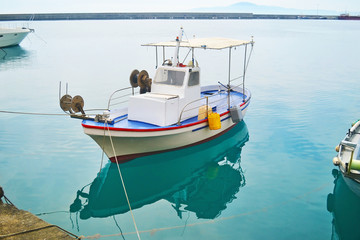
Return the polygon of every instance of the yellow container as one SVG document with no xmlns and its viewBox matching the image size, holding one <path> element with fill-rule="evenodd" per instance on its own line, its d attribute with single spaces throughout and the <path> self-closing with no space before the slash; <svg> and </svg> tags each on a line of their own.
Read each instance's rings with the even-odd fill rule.
<svg viewBox="0 0 360 240">
<path fill-rule="evenodd" d="M 221 125 L 220 114 L 213 112 L 214 113 L 209 113 L 208 116 L 208 121 L 210 130 L 217 130 L 221 128 Z"/>
<path fill-rule="evenodd" d="M 198 116 L 198 120 L 202 120 L 206 118 L 208 114 L 212 113 L 212 109 L 210 105 L 206 106 L 207 105 L 202 105 L 204 106 L 199 107 Z"/>
</svg>

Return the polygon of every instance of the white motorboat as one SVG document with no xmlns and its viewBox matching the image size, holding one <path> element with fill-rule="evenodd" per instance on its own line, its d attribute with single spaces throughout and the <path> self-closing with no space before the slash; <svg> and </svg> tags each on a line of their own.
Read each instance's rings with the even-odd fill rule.
<svg viewBox="0 0 360 240">
<path fill-rule="evenodd" d="M 31 29 L 23 27 L 24 28 L 0 28 L 0 48 L 14 46 L 19 45 L 24 38 L 31 32 L 33 32 L 33 29 Z"/>
<path fill-rule="evenodd" d="M 187 147 L 209 141 L 227 132 L 243 119 L 249 105 L 251 97 L 250 91 L 245 88 L 245 75 L 251 52 L 247 55 L 249 45 L 252 51 L 254 40 L 245 41 L 223 38 L 207 38 L 182 40 L 183 28 L 175 41 L 148 44 L 142 45 L 163 49 L 163 64 L 157 68 L 155 76 L 152 80 L 145 70 L 141 71 L 135 70 L 130 74 L 130 81 L 131 87 L 118 90 L 111 95 L 106 111 L 100 114 L 89 115 L 83 110 L 84 102 L 80 96 L 72 97 L 66 93 L 60 100 L 60 105 L 63 110 L 70 113 L 71 117 L 83 119 L 82 124 L 85 133 L 95 140 L 112 162 L 118 163 L 139 157 Z M 218 85 L 200 86 L 200 68 L 195 55 L 195 49 L 219 50 L 228 48 L 229 54 L 229 71 L 227 84 L 218 83 Z M 245 48 L 243 75 L 231 80 L 231 54 L 235 48 L 241 46 Z M 179 48 L 186 48 L 191 56 L 189 60 L 179 61 Z M 119 101 L 123 102 L 124 97 L 129 95 L 126 106 L 112 109 L 114 102 Z M 174 48 L 175 52 L 172 59 L 165 58 L 165 49 L 169 47 Z M 140 95 L 134 92 L 139 85 Z"/>
</svg>

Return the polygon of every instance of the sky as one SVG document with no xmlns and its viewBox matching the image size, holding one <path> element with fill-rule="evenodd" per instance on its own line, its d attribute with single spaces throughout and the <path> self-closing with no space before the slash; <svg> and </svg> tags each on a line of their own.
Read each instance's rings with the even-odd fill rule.
<svg viewBox="0 0 360 240">
<path fill-rule="evenodd" d="M 80 0 L 0 0 L 0 14 L 13 13 L 44 13 L 67 12 L 173 12 L 190 11 L 195 8 L 210 7 L 222 7 L 231 5 L 243 1 L 241 0 L 182 0 L 178 1 L 160 0 Z M 288 8 L 303 9 L 313 9 L 332 10 L 342 12 L 358 12 L 360 15 L 360 0 L 270 0 L 243 0 L 244 1 L 260 5 L 276 6 Z"/>
</svg>

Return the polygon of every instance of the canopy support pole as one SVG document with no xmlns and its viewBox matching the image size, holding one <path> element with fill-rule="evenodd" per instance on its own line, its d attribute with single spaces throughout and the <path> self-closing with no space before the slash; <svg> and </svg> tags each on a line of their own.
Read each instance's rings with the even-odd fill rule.
<svg viewBox="0 0 360 240">
<path fill-rule="evenodd" d="M 156 67 L 155 67 L 157 70 L 158 66 L 158 49 L 156 45 Z"/>
<path fill-rule="evenodd" d="M 165 46 L 163 46 L 163 63 L 165 60 Z"/>
<path fill-rule="evenodd" d="M 195 67 L 195 63 L 194 60 L 195 62 L 194 57 L 194 48 L 192 48 L 192 67 Z"/>
<path fill-rule="evenodd" d="M 244 61 L 243 77 L 243 87 L 242 85 L 243 89 L 243 102 L 245 102 L 245 81 L 246 67 L 247 63 L 246 65 L 247 60 L 246 62 L 247 58 L 247 43 L 245 46 Z"/>
<path fill-rule="evenodd" d="M 228 90 L 228 110 L 230 110 L 230 87 L 231 71 L 231 53 L 232 47 L 229 47 L 229 63 L 228 82 L 227 88 Z"/>
</svg>

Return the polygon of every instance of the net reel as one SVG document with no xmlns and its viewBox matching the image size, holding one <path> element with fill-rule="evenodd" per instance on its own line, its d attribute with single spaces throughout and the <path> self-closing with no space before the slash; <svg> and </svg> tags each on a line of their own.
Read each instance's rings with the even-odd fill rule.
<svg viewBox="0 0 360 240">
<path fill-rule="evenodd" d="M 138 87 L 138 78 L 139 72 L 136 68 L 135 70 L 133 70 L 130 76 L 130 85 L 134 88 Z"/>
<path fill-rule="evenodd" d="M 60 105 L 61 109 L 65 112 L 69 111 L 72 115 L 73 113 L 73 111 L 71 109 L 71 105 L 72 97 L 69 95 L 67 94 L 63 96 L 60 100 Z"/>
<path fill-rule="evenodd" d="M 66 94 L 60 100 L 60 106 L 63 111 L 65 112 L 69 111 L 71 115 L 72 114 L 80 112 L 83 114 L 81 115 L 85 115 L 85 113 L 83 109 L 84 105 L 84 101 L 82 97 L 78 95 L 73 98 L 70 95 Z"/>
<path fill-rule="evenodd" d="M 140 94 L 147 93 L 145 92 L 150 92 L 151 90 L 152 79 L 150 78 L 148 73 L 146 70 L 142 70 L 140 73 L 136 68 L 135 70 L 133 70 L 130 76 L 130 84 L 133 88 L 140 87 Z"/>
</svg>

